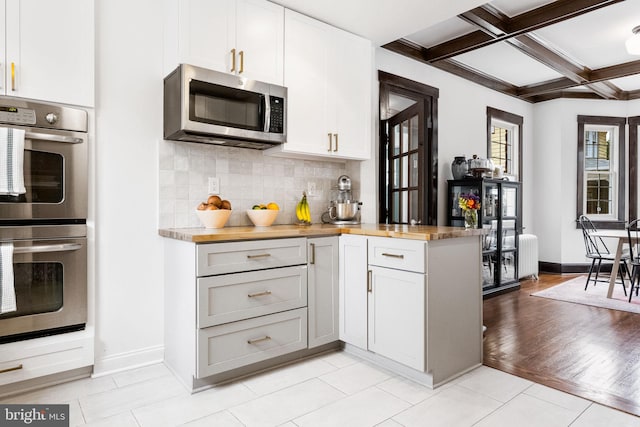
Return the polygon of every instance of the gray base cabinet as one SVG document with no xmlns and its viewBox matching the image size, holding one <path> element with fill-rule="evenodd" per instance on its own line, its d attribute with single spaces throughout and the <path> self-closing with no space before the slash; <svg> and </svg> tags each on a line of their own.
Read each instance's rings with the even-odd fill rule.
<svg viewBox="0 0 640 427">
<path fill-rule="evenodd" d="M 480 236 L 430 241 L 416 241 L 404 239 L 343 235 L 340 239 L 341 260 L 340 283 L 341 296 L 340 303 L 340 339 L 349 345 L 359 349 L 358 355 L 380 363 L 389 362 L 392 368 L 400 366 L 402 373 L 426 385 L 434 387 L 482 364 L 482 317 Z"/>
<path fill-rule="evenodd" d="M 338 281 L 339 283 L 338 269 L 339 265 L 338 236 L 318 238 L 310 238 L 307 243 L 308 261 L 308 347 L 313 348 L 339 340 L 338 296 L 339 292 Z"/>
<path fill-rule="evenodd" d="M 165 240 L 165 363 L 190 391 L 267 367 L 264 363 L 282 363 L 287 361 L 286 357 L 302 357 L 314 351 L 325 351 L 327 345 L 338 342 L 338 236 L 317 238 L 295 238 L 197 244 L 171 239 Z"/>
</svg>

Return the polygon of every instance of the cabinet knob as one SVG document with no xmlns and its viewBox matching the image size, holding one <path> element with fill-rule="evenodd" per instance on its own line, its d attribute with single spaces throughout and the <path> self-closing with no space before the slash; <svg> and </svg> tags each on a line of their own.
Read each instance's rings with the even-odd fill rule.
<svg viewBox="0 0 640 427">
<path fill-rule="evenodd" d="M 46 114 L 45 119 L 49 124 L 55 124 L 58 120 L 58 118 L 56 114 L 51 112 Z"/>
</svg>

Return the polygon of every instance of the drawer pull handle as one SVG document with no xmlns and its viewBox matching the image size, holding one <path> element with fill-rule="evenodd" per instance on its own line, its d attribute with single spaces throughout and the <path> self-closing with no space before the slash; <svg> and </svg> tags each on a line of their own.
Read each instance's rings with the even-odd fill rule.
<svg viewBox="0 0 640 427">
<path fill-rule="evenodd" d="M 250 344 L 255 344 L 260 342 L 272 340 L 270 336 L 265 336 L 265 337 L 253 339 L 248 340 L 247 343 Z"/>
<path fill-rule="evenodd" d="M 264 254 L 252 255 L 247 255 L 247 258 L 250 259 L 255 259 L 269 257 L 272 255 L 268 253 Z"/>
<path fill-rule="evenodd" d="M 402 259 L 404 258 L 404 255 L 402 254 L 397 254 L 385 253 L 380 254 L 383 256 L 395 258 Z"/>
<path fill-rule="evenodd" d="M 315 264 L 315 243 L 310 243 L 311 253 L 310 259 L 309 263 L 311 264 Z"/>
<path fill-rule="evenodd" d="M 248 294 L 248 296 L 249 298 L 261 296 L 271 295 L 271 291 L 267 290 L 265 291 L 253 294 Z"/>
<path fill-rule="evenodd" d="M 13 367 L 0 370 L 0 374 L 9 372 L 23 369 L 23 365 L 21 363 L 20 365 Z"/>
</svg>

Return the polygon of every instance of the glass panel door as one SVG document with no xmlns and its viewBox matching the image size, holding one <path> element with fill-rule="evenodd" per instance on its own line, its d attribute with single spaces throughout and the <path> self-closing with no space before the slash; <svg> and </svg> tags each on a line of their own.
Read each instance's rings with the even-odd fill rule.
<svg viewBox="0 0 640 427">
<path fill-rule="evenodd" d="M 419 123 L 423 114 L 422 104 L 415 104 L 390 118 L 388 122 L 389 128 L 388 163 L 391 180 L 388 190 L 390 203 L 389 208 L 389 222 L 407 224 L 414 222 L 421 223 L 423 218 L 420 187 L 423 177 L 422 155 L 420 149 L 422 145 L 420 140 Z"/>
</svg>

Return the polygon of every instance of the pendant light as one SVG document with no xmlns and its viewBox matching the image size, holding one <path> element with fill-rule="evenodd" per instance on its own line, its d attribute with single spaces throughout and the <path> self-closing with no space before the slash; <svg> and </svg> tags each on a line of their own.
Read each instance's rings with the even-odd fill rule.
<svg viewBox="0 0 640 427">
<path fill-rule="evenodd" d="M 633 34 L 630 38 L 626 40 L 626 48 L 628 53 L 634 55 L 640 55 L 640 26 L 637 26 L 632 30 Z"/>
</svg>

